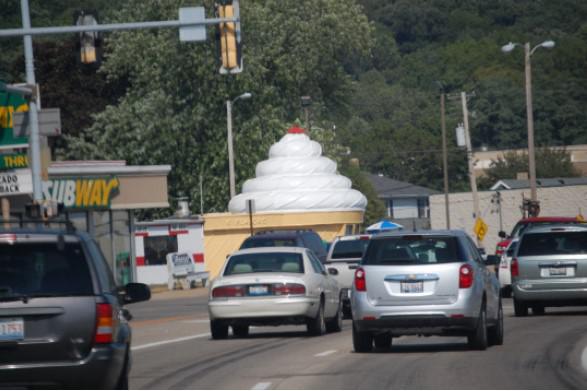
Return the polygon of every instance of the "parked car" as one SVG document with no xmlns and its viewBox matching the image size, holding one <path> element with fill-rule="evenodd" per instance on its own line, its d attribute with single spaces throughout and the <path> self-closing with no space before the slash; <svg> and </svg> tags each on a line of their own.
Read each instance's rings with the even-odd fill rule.
<svg viewBox="0 0 587 391">
<path fill-rule="evenodd" d="M 45 388 L 120 389 L 128 388 L 128 377 L 131 365 L 131 330 L 127 321 L 130 315 L 124 308 L 124 304 L 150 299 L 150 288 L 144 284 L 130 283 L 120 290 L 116 285 L 112 273 L 97 244 L 88 234 L 67 229 L 61 230 L 39 228 L 32 229 L 0 230 L 0 387 L 16 388 L 25 387 Z"/>
<path fill-rule="evenodd" d="M 263 247 L 287 246 L 300 247 L 310 248 L 323 264 L 326 260 L 326 247 L 319 234 L 312 230 L 274 230 L 272 231 L 264 231 L 258 232 L 246 239 L 241 245 L 240 249 Z"/>
<path fill-rule="evenodd" d="M 511 285 L 511 274 L 510 267 L 512 258 L 520 238 L 514 238 L 509 244 L 506 249 L 502 254 L 498 270 L 498 278 L 500 282 L 501 287 L 501 291 L 502 297 L 511 297 L 512 288 Z"/>
<path fill-rule="evenodd" d="M 396 232 L 377 235 L 371 238 L 360 265 L 356 272 L 351 296 L 353 321 L 353 344 L 356 352 L 369 352 L 373 347 L 390 348 L 393 337 L 404 335 L 432 335 L 467 336 L 470 348 L 484 350 L 489 345 L 499 345 L 503 343 L 503 313 L 497 276 L 485 266 L 498 263 L 499 258 L 492 255 L 484 262 L 476 246 L 467 234 L 461 231 L 422 231 L 410 233 Z"/>
<path fill-rule="evenodd" d="M 495 254 L 501 256 L 512 240 L 521 236 L 525 229 L 535 226 L 557 224 L 580 224 L 585 222 L 577 217 L 554 217 L 551 216 L 547 217 L 536 217 L 524 218 L 518 221 L 512 230 L 509 236 L 503 231 L 499 231 L 499 236 L 503 239 L 497 243 Z"/>
<path fill-rule="evenodd" d="M 354 278 L 354 274 L 362 257 L 371 236 L 370 234 L 363 234 L 361 235 L 348 235 L 335 238 L 329 249 L 326 259 L 326 263 L 327 267 L 337 269 L 338 273 L 334 277 L 341 289 L 343 304 L 343 313 L 345 317 L 351 317 L 350 294 Z"/>
<path fill-rule="evenodd" d="M 299 247 L 273 247 L 269 248 L 254 248 L 236 251 L 228 258 L 219 275 L 210 286 L 208 306 L 212 339 L 227 338 L 229 325 L 235 337 L 247 337 L 250 325 L 263 325 L 306 324 L 309 335 L 320 335 L 328 331 L 340 331 L 342 327 L 342 309 L 338 285 L 311 250 Z M 330 273 L 337 273 L 332 268 Z"/>
<path fill-rule="evenodd" d="M 516 316 L 526 316 L 530 307 L 534 314 L 543 314 L 546 306 L 585 305 L 587 302 L 587 227 L 575 225 L 558 225 L 560 226 L 538 227 L 526 230 L 520 238 L 518 246 L 511 264 L 511 270 L 514 301 L 514 311 Z"/>
</svg>

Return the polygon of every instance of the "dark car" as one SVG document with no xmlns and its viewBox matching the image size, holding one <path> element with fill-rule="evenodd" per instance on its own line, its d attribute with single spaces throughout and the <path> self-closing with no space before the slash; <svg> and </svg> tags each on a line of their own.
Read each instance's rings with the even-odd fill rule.
<svg viewBox="0 0 587 391">
<path fill-rule="evenodd" d="M 121 389 L 128 388 L 128 378 L 131 362 L 130 350 L 131 332 L 128 322 L 130 315 L 122 306 L 127 303 L 148 300 L 150 296 L 149 286 L 132 282 L 121 288 L 116 286 L 113 275 L 96 242 L 87 234 L 68 229 L 55 229 L 34 228 L 0 230 L 0 388 L 38 387 L 42 388 Z"/>
<path fill-rule="evenodd" d="M 285 247 L 303 247 L 311 249 L 323 264 L 326 260 L 326 247 L 318 233 L 312 230 L 276 230 L 272 231 L 265 231 L 259 232 L 248 238 L 241 245 L 240 249 L 254 248 L 259 247 L 274 247 L 278 246 Z"/>
</svg>

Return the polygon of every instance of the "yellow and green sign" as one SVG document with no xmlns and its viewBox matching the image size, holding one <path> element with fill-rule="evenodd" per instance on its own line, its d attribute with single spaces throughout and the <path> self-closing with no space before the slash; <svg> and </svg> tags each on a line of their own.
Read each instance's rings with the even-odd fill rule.
<svg viewBox="0 0 587 391">
<path fill-rule="evenodd" d="M 15 169 L 28 168 L 28 157 L 26 153 L 14 153 L 10 154 L 0 154 L 0 170 L 10 170 Z"/>
<path fill-rule="evenodd" d="M 45 200 L 51 200 L 63 204 L 65 208 L 74 209 L 105 209 L 110 207 L 111 199 L 119 193 L 119 189 L 120 183 L 118 177 L 95 177 L 93 178 L 78 178 L 56 179 L 43 182 L 43 196 Z"/>
<path fill-rule="evenodd" d="M 23 97 L 17 94 L 5 92 L 0 92 L 0 146 L 28 144 L 28 137 L 14 137 L 13 130 L 13 114 L 19 112 L 25 112 L 29 110 L 27 102 Z"/>
</svg>

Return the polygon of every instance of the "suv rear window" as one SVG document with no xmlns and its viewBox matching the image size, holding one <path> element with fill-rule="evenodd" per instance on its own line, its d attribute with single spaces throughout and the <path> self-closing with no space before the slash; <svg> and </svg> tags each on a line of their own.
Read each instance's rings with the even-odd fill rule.
<svg viewBox="0 0 587 391">
<path fill-rule="evenodd" d="M 264 247 L 297 247 L 296 239 L 280 238 L 249 238 L 241 245 L 241 249 L 253 248 Z"/>
<path fill-rule="evenodd" d="M 331 260 L 343 259 L 356 258 L 361 258 L 369 242 L 368 240 L 354 239 L 356 240 L 340 240 L 335 243 L 332 252 L 331 256 Z"/>
<path fill-rule="evenodd" d="M 290 253 L 276 252 L 274 253 L 256 253 L 235 255 L 230 258 L 224 272 L 224 276 L 252 273 L 260 273 L 264 272 L 273 273 L 304 273 L 303 260 L 302 255 L 298 253 Z"/>
<path fill-rule="evenodd" d="M 552 255 L 569 254 L 582 254 L 587 253 L 587 231 L 578 232 L 558 232 L 536 233 L 531 233 L 524 235 L 519 245 L 518 256 Z"/>
<path fill-rule="evenodd" d="M 0 245 L 0 300 L 3 298 L 24 295 L 32 297 L 37 296 L 86 296 L 93 295 L 93 285 L 89 269 L 80 243 L 64 243 L 60 247 L 55 243 L 16 243 L 14 244 Z"/>
<path fill-rule="evenodd" d="M 434 236 L 411 235 L 400 237 L 393 237 L 382 239 L 371 240 L 363 260 L 363 264 L 368 265 L 399 265 L 426 264 L 462 262 L 463 258 L 459 249 L 457 238 L 446 236 Z"/>
</svg>

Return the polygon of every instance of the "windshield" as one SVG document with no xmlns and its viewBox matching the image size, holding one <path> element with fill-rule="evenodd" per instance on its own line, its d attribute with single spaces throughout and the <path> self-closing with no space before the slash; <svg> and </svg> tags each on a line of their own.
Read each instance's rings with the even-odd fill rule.
<svg viewBox="0 0 587 391">
<path fill-rule="evenodd" d="M 93 295 L 93 287 L 90 272 L 83 252 L 79 243 L 63 243 L 59 245 L 55 243 L 16 243 L 14 244 L 0 244 L 0 299 L 24 296 L 30 297 L 39 296 L 70 296 L 74 295 L 83 296 Z"/>
<path fill-rule="evenodd" d="M 580 232 L 558 232 L 536 233 L 529 233 L 523 237 L 518 252 L 518 256 L 554 255 L 567 254 L 583 254 L 587 253 L 587 230 Z"/>
<path fill-rule="evenodd" d="M 364 251 L 369 243 L 369 240 L 363 239 L 356 239 L 352 240 L 340 240 L 335 243 L 332 252 L 330 260 L 349 259 L 360 259 L 363 255 Z"/>
<path fill-rule="evenodd" d="M 296 247 L 297 245 L 295 239 L 279 238 L 249 238 L 241 245 L 241 249 L 253 248 L 264 247 Z"/>
<path fill-rule="evenodd" d="M 303 260 L 302 255 L 298 253 L 272 252 L 270 253 L 261 253 L 241 254 L 230 257 L 224 272 L 224 276 L 252 273 L 304 273 Z"/>
<path fill-rule="evenodd" d="M 463 258 L 459 250 L 457 238 L 453 237 L 412 235 L 411 236 L 395 237 L 372 240 L 363 259 L 363 264 L 368 265 L 400 265 L 462 262 Z"/>
</svg>

